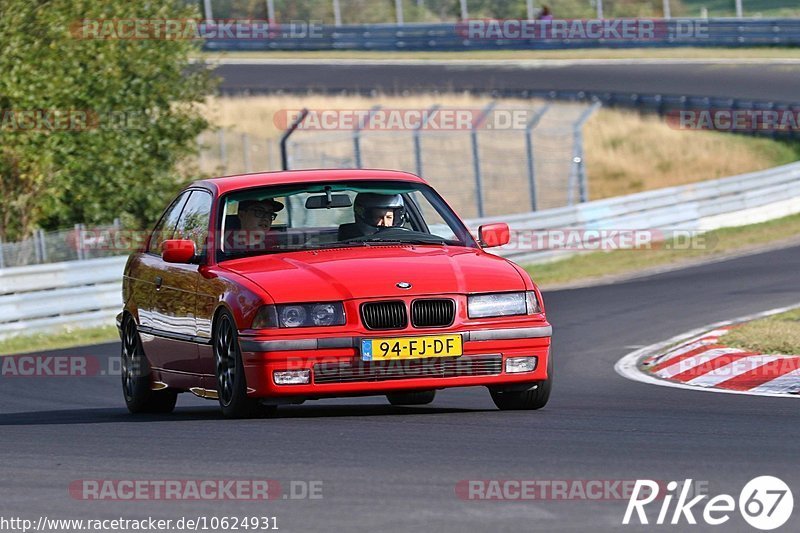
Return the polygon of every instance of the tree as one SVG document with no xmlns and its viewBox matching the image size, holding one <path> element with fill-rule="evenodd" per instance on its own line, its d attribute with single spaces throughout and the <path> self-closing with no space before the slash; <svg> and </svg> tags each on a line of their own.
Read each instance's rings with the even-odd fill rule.
<svg viewBox="0 0 800 533">
<path fill-rule="evenodd" d="M 190 54 L 199 47 L 202 41 L 185 39 L 124 39 L 118 34 L 81 31 L 103 19 L 107 28 L 121 28 L 120 21 L 158 21 L 168 19 L 198 19 L 200 13 L 180 0 L 113 2 L 102 0 L 3 0 L 0 4 L 0 192 L 0 237 L 11 241 L 26 236 L 37 227 L 52 229 L 80 222 L 107 223 L 120 216 L 129 224 L 144 228 L 151 223 L 171 195 L 187 180 L 177 170 L 196 150 L 196 136 L 209 126 L 195 108 L 213 89 L 215 83 L 206 67 L 190 62 Z"/>
</svg>

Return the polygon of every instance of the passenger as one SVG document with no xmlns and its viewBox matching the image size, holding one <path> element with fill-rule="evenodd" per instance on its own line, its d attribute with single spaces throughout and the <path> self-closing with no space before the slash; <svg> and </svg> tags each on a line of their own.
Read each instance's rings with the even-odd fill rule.
<svg viewBox="0 0 800 533">
<path fill-rule="evenodd" d="M 262 200 L 246 200 L 239 203 L 238 216 L 242 230 L 251 231 L 262 231 L 266 232 L 270 230 L 274 221 L 277 217 L 277 213 L 283 209 L 284 205 L 280 202 L 273 199 L 270 198 Z"/>
<path fill-rule="evenodd" d="M 233 249 L 248 250 L 259 250 L 267 248 L 267 234 L 272 228 L 272 224 L 277 217 L 277 213 L 284 208 L 284 204 L 276 200 L 270 198 L 262 200 L 243 200 L 239 204 L 237 216 L 240 228 L 232 228 L 234 236 L 232 244 Z"/>
</svg>

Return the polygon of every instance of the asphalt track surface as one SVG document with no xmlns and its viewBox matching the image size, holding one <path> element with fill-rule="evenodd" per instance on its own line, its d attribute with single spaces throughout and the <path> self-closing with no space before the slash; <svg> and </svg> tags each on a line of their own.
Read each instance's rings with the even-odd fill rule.
<svg viewBox="0 0 800 533">
<path fill-rule="evenodd" d="M 223 421 L 215 403 L 183 395 L 173 415 L 132 417 L 125 410 L 117 377 L 51 378 L 0 377 L 0 445 L 3 455 L 0 486 L 0 517 L 119 518 L 276 515 L 280 531 L 651 531 L 753 531 L 737 513 L 723 526 L 621 527 L 626 501 L 464 501 L 455 495 L 459 480 L 490 479 L 574 480 L 693 479 L 708 482 L 709 493 L 737 495 L 747 481 L 762 474 L 779 476 L 800 495 L 800 467 L 796 459 L 800 432 L 800 413 L 796 399 L 727 395 L 659 387 L 626 380 L 613 371 L 614 362 L 633 349 L 709 323 L 797 303 L 800 247 L 793 247 L 604 286 L 544 293 L 548 314 L 555 328 L 556 381 L 550 404 L 539 412 L 500 412 L 495 409 L 486 390 L 479 388 L 444 391 L 430 407 L 393 408 L 381 397 L 321 401 L 280 409 L 277 419 Z M 226 501 L 79 501 L 68 494 L 70 482 L 85 479 L 276 479 L 286 486 L 292 480 L 322 480 L 322 500 Z M 119 346 L 113 344 L 69 350 L 60 353 L 97 356 L 105 368 L 107 357 L 118 356 Z M 798 531 L 797 512 L 783 530 Z"/>
<path fill-rule="evenodd" d="M 738 98 L 789 103 L 800 103 L 800 63 L 781 61 L 772 63 L 768 61 L 737 64 L 726 61 L 648 61 L 626 60 L 568 61 L 480 61 L 460 63 L 455 62 L 413 61 L 380 62 L 336 60 L 309 60 L 298 62 L 287 60 L 255 61 L 220 64 L 216 72 L 223 80 L 219 89 L 226 93 L 260 93 L 277 91 L 298 92 L 355 92 L 450 91 L 497 92 L 503 94 L 522 94 L 550 90 L 610 92 Z"/>
<path fill-rule="evenodd" d="M 455 493 L 460 480 L 682 480 L 690 478 L 707 482 L 710 494 L 737 494 L 749 479 L 762 475 L 778 475 L 800 496 L 800 467 L 796 461 L 800 430 L 798 404 L 792 399 L 728 395 L 659 387 L 627 380 L 614 373 L 613 364 L 628 352 L 702 325 L 799 302 L 800 247 L 793 247 L 609 285 L 544 293 L 548 314 L 555 328 L 556 382 L 550 404 L 539 412 L 499 412 L 484 388 L 441 391 L 432 406 L 393 408 L 381 397 L 319 401 L 280 409 L 277 419 L 223 421 L 215 403 L 183 394 L 173 415 L 133 417 L 124 409 L 118 376 L 44 378 L 0 377 L 0 517 L 111 519 L 275 516 L 282 531 L 647 531 L 654 527 L 620 526 L 627 501 L 463 501 Z M 559 65 L 550 67 L 377 65 L 347 66 L 325 62 L 312 65 L 222 65 L 223 91 L 322 90 L 435 90 L 516 91 L 549 89 L 688 94 L 796 101 L 800 86 L 800 68 L 792 65 L 634 64 Z M 287 491 L 291 481 L 322 481 L 322 499 L 282 499 L 266 502 L 226 501 L 81 501 L 69 495 L 70 482 L 87 479 L 147 480 L 274 479 Z M 65 350 L 57 353 L 97 358 L 101 369 L 111 368 L 120 346 L 114 344 Z M 724 531 L 754 531 L 735 512 Z M 703 531 L 711 528 L 683 524 L 659 529 Z M 794 516 L 783 529 L 797 531 L 799 522 Z"/>
</svg>

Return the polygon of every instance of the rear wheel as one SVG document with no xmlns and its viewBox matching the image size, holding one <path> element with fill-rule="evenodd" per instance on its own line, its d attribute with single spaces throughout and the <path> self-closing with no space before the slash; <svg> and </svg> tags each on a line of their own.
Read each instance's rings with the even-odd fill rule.
<svg viewBox="0 0 800 533">
<path fill-rule="evenodd" d="M 423 405 L 430 404 L 435 398 L 436 390 L 429 390 L 427 391 L 421 391 L 402 393 L 387 394 L 387 398 L 390 403 L 397 406 L 410 405 Z"/>
<path fill-rule="evenodd" d="M 233 319 L 229 312 L 223 311 L 218 318 L 214 330 L 214 349 L 218 396 L 223 415 L 227 418 L 247 418 L 267 415 L 276 412 L 277 406 L 262 406 L 258 400 L 247 397 L 247 388 L 241 353 L 238 341 L 238 332 Z"/>
<path fill-rule="evenodd" d="M 132 414 L 145 413 L 169 413 L 174 410 L 177 399 L 177 392 L 169 389 L 155 391 L 151 389 L 152 381 L 150 366 L 142 347 L 135 320 L 128 315 L 124 320 L 123 327 L 121 361 L 122 388 L 127 408 Z"/>
<path fill-rule="evenodd" d="M 548 402 L 551 390 L 553 377 L 553 367 L 552 350 L 548 355 L 548 363 L 547 367 L 548 379 L 532 384 L 528 390 L 519 391 L 498 389 L 490 389 L 492 399 L 497 407 L 501 410 L 535 410 L 543 408 Z"/>
</svg>

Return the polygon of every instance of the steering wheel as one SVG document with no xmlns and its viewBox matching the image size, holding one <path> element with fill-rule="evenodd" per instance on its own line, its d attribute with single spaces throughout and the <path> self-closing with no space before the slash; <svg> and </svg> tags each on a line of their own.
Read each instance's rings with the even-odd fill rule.
<svg viewBox="0 0 800 533">
<path fill-rule="evenodd" d="M 377 233 L 386 232 L 395 230 L 408 231 L 414 231 L 410 228 L 408 228 L 404 226 L 380 226 L 382 227 L 378 227 L 378 229 Z"/>
</svg>

